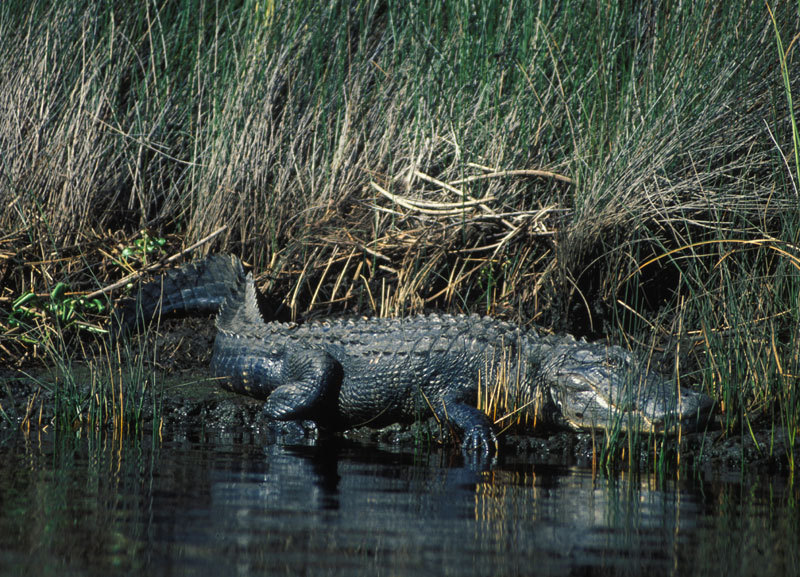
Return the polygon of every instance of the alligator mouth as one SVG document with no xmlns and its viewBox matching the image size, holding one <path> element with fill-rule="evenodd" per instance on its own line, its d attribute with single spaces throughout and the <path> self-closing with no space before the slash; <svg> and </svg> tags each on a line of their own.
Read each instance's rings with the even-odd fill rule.
<svg viewBox="0 0 800 577">
<path fill-rule="evenodd" d="M 704 394 L 677 387 L 673 382 L 651 372 L 638 382 L 622 382 L 612 377 L 599 380 L 586 378 L 583 374 L 562 375 L 561 387 L 553 391 L 554 399 L 561 410 L 561 416 L 569 428 L 577 430 L 603 430 L 609 432 L 627 432 L 632 431 L 673 435 L 679 432 L 690 432 L 707 427 L 715 410 L 713 400 Z"/>
</svg>

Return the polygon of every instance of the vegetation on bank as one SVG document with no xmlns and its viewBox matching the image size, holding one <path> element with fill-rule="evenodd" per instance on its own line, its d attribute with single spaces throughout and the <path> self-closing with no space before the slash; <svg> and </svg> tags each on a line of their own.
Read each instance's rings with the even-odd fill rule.
<svg viewBox="0 0 800 577">
<path fill-rule="evenodd" d="M 71 358 L 106 358 L 90 396 L 64 385 L 69 415 L 86 414 L 119 398 L 118 357 L 93 337 L 118 291 L 96 292 L 226 227 L 195 252 L 233 251 L 254 265 L 264 289 L 298 318 L 343 311 L 401 316 L 429 309 L 485 312 L 558 331 L 611 339 L 648 354 L 667 372 L 717 398 L 727 432 L 746 435 L 755 424 L 788 432 L 793 442 L 800 426 L 798 299 L 800 288 L 799 140 L 791 98 L 797 93 L 798 8 L 790 3 L 662 3 L 649 0 L 608 3 L 556 2 L 307 2 L 245 1 L 51 2 L 8 0 L 0 4 L 0 294 L 0 353 L 3 365 L 16 366 L 42 353 L 68 384 Z M 144 383 L 128 404 L 143 407 Z M 97 410 L 97 421 L 114 420 L 114 410 Z"/>
</svg>

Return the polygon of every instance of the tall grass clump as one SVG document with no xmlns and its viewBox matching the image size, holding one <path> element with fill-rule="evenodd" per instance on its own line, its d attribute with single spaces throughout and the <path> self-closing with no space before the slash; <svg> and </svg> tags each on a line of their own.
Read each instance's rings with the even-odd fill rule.
<svg viewBox="0 0 800 577">
<path fill-rule="evenodd" d="M 16 415 L 21 428 L 27 432 L 32 426 L 44 428 L 51 426 L 62 432 L 84 431 L 89 434 L 110 434 L 117 439 L 126 434 L 143 432 L 143 425 L 146 420 L 150 421 L 155 432 L 160 426 L 161 388 L 154 358 L 144 358 L 149 354 L 155 354 L 154 350 L 146 345 L 147 335 L 140 336 L 132 342 L 126 341 L 110 347 L 110 341 L 100 336 L 81 339 L 58 319 L 39 316 L 31 322 L 22 322 L 14 328 L 21 328 L 26 342 L 30 344 L 42 367 L 34 368 L 29 374 L 26 368 L 20 372 L 39 386 L 39 390 L 29 398 L 24 414 Z"/>
<path fill-rule="evenodd" d="M 0 7 L 0 199 L 7 209 L 0 214 L 0 305 L 6 308 L 24 292 L 44 293 L 55 281 L 69 282 L 76 292 L 94 292 L 120 276 L 113 263 L 135 235 L 176 238 L 175 251 L 228 227 L 201 250 L 235 251 L 265 273 L 260 282 L 298 318 L 340 310 L 395 316 L 435 308 L 487 312 L 595 338 L 606 335 L 653 356 L 651 361 L 718 399 L 727 433 L 742 432 L 761 421 L 796 433 L 797 219 L 797 157 L 781 148 L 797 141 L 791 96 L 797 87 L 793 49 L 799 14 L 788 2 L 768 8 L 762 2 L 669 4 L 634 0 L 588 6 L 581 2 L 363 2 L 151 0 L 142 4 L 7 0 Z"/>
</svg>

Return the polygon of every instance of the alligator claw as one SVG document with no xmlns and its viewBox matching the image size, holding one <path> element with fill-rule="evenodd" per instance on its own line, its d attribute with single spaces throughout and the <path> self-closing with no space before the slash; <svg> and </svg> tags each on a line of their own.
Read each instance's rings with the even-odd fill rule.
<svg viewBox="0 0 800 577">
<path fill-rule="evenodd" d="M 274 435 L 280 438 L 294 442 L 305 439 L 316 439 L 319 435 L 319 430 L 316 424 L 312 421 L 283 421 L 275 420 L 270 418 L 266 422 L 267 429 Z"/>
<path fill-rule="evenodd" d="M 498 450 L 498 441 L 494 432 L 490 429 L 482 427 L 474 427 L 465 432 L 462 442 L 462 449 L 465 453 L 472 454 L 478 454 L 488 457 L 497 454 Z"/>
</svg>

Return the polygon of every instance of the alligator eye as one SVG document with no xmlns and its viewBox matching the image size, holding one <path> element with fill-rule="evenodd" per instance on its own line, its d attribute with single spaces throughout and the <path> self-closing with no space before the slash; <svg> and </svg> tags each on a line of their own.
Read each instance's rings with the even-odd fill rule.
<svg viewBox="0 0 800 577">
<path fill-rule="evenodd" d="M 623 369 L 629 366 L 629 360 L 623 356 L 615 355 L 613 356 L 607 356 L 604 361 L 605 366 L 614 369 Z"/>
</svg>

